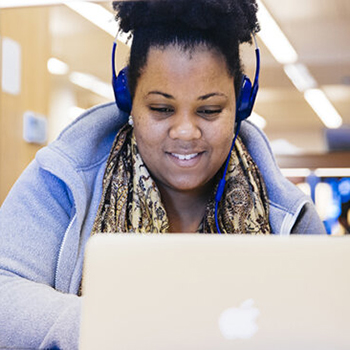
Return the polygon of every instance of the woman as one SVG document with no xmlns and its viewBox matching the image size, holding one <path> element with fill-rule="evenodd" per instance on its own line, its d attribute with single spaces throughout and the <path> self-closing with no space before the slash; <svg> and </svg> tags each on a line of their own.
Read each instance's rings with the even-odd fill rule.
<svg viewBox="0 0 350 350">
<path fill-rule="evenodd" d="M 128 76 L 132 103 L 131 118 L 112 103 L 91 109 L 65 130 L 55 142 L 40 151 L 13 188 L 0 211 L 0 347 L 73 349 L 77 347 L 81 298 L 77 296 L 81 282 L 85 243 L 91 235 L 100 232 L 151 232 L 258 233 L 323 233 L 324 229 L 310 201 L 280 174 L 262 131 L 245 121 L 234 149 L 230 151 L 235 132 L 236 97 L 240 92 L 242 73 L 239 55 L 239 44 L 248 41 L 258 29 L 255 0 L 211 0 L 193 1 L 171 0 L 156 2 L 114 2 L 122 30 L 133 33 Z M 227 180 L 222 197 L 216 198 L 218 183 L 223 176 Z M 223 173 L 228 158 L 228 172 Z"/>
</svg>

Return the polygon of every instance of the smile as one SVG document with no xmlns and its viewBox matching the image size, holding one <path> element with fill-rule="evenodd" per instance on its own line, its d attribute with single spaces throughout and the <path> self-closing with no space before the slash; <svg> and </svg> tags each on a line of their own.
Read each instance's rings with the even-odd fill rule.
<svg viewBox="0 0 350 350">
<path fill-rule="evenodd" d="M 180 160 L 190 160 L 198 156 L 200 154 L 198 153 L 190 154 L 186 155 L 171 153 L 172 156 Z"/>
<path fill-rule="evenodd" d="M 197 166 L 201 163 L 202 157 L 205 152 L 198 152 L 189 154 L 171 153 L 167 153 L 167 154 L 172 163 L 179 167 L 183 169 L 186 168 L 192 168 Z"/>
</svg>

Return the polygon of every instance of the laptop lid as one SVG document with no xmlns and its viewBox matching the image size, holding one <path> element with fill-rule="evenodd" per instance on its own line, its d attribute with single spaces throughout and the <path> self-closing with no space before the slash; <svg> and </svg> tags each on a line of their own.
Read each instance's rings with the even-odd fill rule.
<svg viewBox="0 0 350 350">
<path fill-rule="evenodd" d="M 116 234 L 93 236 L 88 243 L 84 268 L 83 291 L 83 303 L 80 344 L 80 349 L 121 349 L 125 350 L 226 349 L 278 349 L 291 350 L 300 349 L 337 350 L 350 348 L 350 282 L 349 278 L 350 256 L 350 241 L 348 237 L 310 236 L 268 236 L 180 234 L 154 235 Z"/>
</svg>

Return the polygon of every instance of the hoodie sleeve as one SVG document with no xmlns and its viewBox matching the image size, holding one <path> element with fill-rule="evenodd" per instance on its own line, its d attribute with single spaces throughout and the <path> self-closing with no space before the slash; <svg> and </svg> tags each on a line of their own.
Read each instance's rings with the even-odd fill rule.
<svg viewBox="0 0 350 350">
<path fill-rule="evenodd" d="M 71 294 L 66 294 L 55 290 L 55 272 L 60 249 L 66 230 L 74 214 L 74 208 L 68 188 L 63 182 L 48 172 L 40 168 L 35 159 L 23 173 L 10 192 L 0 210 L 0 348 L 27 348 L 31 349 L 46 348 L 74 349 L 78 347 L 80 311 L 81 298 Z"/>
</svg>

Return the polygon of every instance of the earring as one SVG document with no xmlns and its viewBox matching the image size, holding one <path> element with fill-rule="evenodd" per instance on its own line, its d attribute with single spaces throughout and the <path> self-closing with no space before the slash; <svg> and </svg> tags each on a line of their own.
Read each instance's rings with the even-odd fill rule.
<svg viewBox="0 0 350 350">
<path fill-rule="evenodd" d="M 134 123 L 132 115 L 130 115 L 128 120 L 128 124 L 133 127 L 134 125 Z"/>
</svg>

